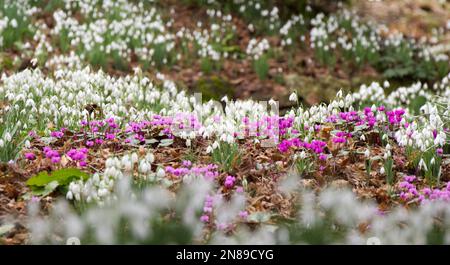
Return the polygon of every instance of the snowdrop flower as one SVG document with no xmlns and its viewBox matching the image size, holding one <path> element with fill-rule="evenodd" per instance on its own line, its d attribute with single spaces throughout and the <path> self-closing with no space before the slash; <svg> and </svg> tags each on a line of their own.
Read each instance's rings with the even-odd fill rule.
<svg viewBox="0 0 450 265">
<path fill-rule="evenodd" d="M 146 154 L 145 159 L 147 161 L 149 161 L 147 162 L 151 164 L 155 161 L 155 157 L 153 153 L 150 152 Z"/>
<path fill-rule="evenodd" d="M 212 152 L 214 150 L 212 146 L 210 145 L 209 145 L 206 150 L 206 154 L 207 152 L 208 154 Z"/>
<path fill-rule="evenodd" d="M 289 101 L 296 102 L 298 101 L 298 98 L 296 93 L 294 92 L 290 95 L 289 100 Z"/>
<path fill-rule="evenodd" d="M 141 160 L 139 164 L 139 167 L 138 168 L 140 173 L 145 174 L 147 174 L 148 173 L 150 169 L 150 165 L 144 160 Z"/>
<path fill-rule="evenodd" d="M 370 158 L 370 150 L 368 149 L 366 149 L 365 153 L 364 151 L 364 155 L 366 158 Z"/>
<path fill-rule="evenodd" d="M 156 175 L 158 178 L 163 178 L 165 176 L 165 172 L 163 168 L 158 168 Z"/>
</svg>

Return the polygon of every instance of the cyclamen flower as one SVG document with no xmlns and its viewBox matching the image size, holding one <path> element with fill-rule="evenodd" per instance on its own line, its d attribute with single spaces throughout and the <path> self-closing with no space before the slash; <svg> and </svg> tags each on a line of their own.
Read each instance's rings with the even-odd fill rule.
<svg viewBox="0 0 450 265">
<path fill-rule="evenodd" d="M 248 215 L 248 212 L 246 211 L 240 211 L 239 213 L 239 217 L 243 219 L 247 219 Z"/>
<path fill-rule="evenodd" d="M 36 157 L 34 153 L 28 152 L 30 153 L 25 153 L 24 155 L 27 160 L 34 160 Z"/>
<path fill-rule="evenodd" d="M 332 143 L 345 143 L 346 141 L 346 139 L 342 137 L 333 137 L 332 141 L 334 142 Z"/>
<path fill-rule="evenodd" d="M 32 203 L 36 203 L 40 201 L 40 198 L 36 196 L 32 196 L 30 200 Z"/>
<path fill-rule="evenodd" d="M 63 137 L 64 133 L 61 131 L 54 131 L 50 133 L 51 137 L 59 138 Z"/>
<path fill-rule="evenodd" d="M 320 154 L 319 157 L 320 160 L 325 161 L 327 159 L 327 155 L 325 154 Z"/>
<path fill-rule="evenodd" d="M 409 183 L 410 183 L 416 180 L 417 179 L 416 176 L 405 176 L 404 179 L 406 181 Z"/>
<path fill-rule="evenodd" d="M 34 131 L 30 131 L 28 135 L 33 138 L 36 138 L 37 137 L 37 133 Z"/>
<path fill-rule="evenodd" d="M 53 150 L 49 147 L 44 147 L 44 151 L 46 158 L 53 159 L 53 160 L 51 161 L 54 163 L 58 163 L 54 161 L 58 161 L 56 160 L 60 158 L 60 156 L 58 152 L 54 150 Z M 54 159 L 52 158 L 56 158 Z"/>
<path fill-rule="evenodd" d="M 183 166 L 188 167 L 190 167 L 192 164 L 192 162 L 188 160 L 185 160 L 182 162 Z"/>
<path fill-rule="evenodd" d="M 210 219 L 208 215 L 202 215 L 200 218 L 201 221 L 205 223 L 208 223 Z"/>
<path fill-rule="evenodd" d="M 61 160 L 62 159 L 58 156 L 54 156 L 51 158 L 51 162 L 57 164 L 55 163 L 59 163 Z"/>
<path fill-rule="evenodd" d="M 236 179 L 235 177 L 231 176 L 227 176 L 225 180 L 224 185 L 227 188 L 232 188 L 234 186 Z"/>
<path fill-rule="evenodd" d="M 67 156 L 68 156 L 73 160 L 79 162 L 79 166 L 84 167 L 88 164 L 86 162 L 88 150 L 87 148 L 81 148 L 79 149 L 72 149 L 67 152 Z"/>
<path fill-rule="evenodd" d="M 106 139 L 109 140 L 114 140 L 115 138 L 115 134 L 111 133 L 107 133 L 106 135 Z"/>
</svg>

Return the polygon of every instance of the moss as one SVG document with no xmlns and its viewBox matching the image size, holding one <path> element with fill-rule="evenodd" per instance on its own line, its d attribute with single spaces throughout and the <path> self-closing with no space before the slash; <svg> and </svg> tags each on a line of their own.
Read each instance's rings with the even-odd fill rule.
<svg viewBox="0 0 450 265">
<path fill-rule="evenodd" d="M 14 62 L 12 58 L 12 57 L 5 53 L 0 53 L 0 71 L 7 70 L 9 70 L 13 68 L 14 66 Z"/>
<path fill-rule="evenodd" d="M 210 100 L 220 100 L 225 94 L 229 98 L 234 98 L 234 89 L 230 83 L 226 80 L 218 76 L 212 76 L 210 77 L 206 77 L 201 79 L 196 83 L 194 87 L 194 91 L 202 94 L 202 101 L 206 102 Z"/>
<path fill-rule="evenodd" d="M 306 76 L 302 76 L 295 74 L 290 74 L 285 76 L 285 81 L 288 87 L 292 91 L 296 91 L 299 96 L 307 101 L 307 98 L 313 98 L 316 100 L 311 100 L 316 103 L 323 102 L 328 102 L 334 99 L 337 93 L 341 88 L 344 92 L 348 92 L 351 85 L 348 80 L 334 78 L 330 76 L 325 76 L 318 79 Z M 306 102 L 310 104 L 313 102 Z"/>
</svg>

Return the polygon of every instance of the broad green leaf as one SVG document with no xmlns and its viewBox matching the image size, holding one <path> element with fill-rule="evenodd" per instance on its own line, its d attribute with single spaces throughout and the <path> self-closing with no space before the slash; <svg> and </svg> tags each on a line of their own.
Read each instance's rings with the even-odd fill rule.
<svg viewBox="0 0 450 265">
<path fill-rule="evenodd" d="M 44 197 L 49 195 L 57 189 L 59 185 L 58 181 L 52 181 L 44 187 L 39 187 L 33 186 L 32 189 L 32 195 Z"/>
<path fill-rule="evenodd" d="M 162 139 L 160 142 L 160 144 L 158 146 L 164 147 L 169 146 L 173 143 L 173 139 Z"/>
<path fill-rule="evenodd" d="M 68 185 L 72 180 L 77 179 L 81 179 L 85 180 L 90 177 L 88 174 L 78 169 L 74 168 L 65 168 L 67 169 L 62 169 L 51 172 L 50 174 L 46 171 L 41 172 L 37 175 L 31 178 L 27 181 L 27 185 L 30 186 L 44 187 L 53 181 L 57 181 L 59 185 Z"/>
<path fill-rule="evenodd" d="M 153 139 L 147 139 L 145 140 L 146 144 L 153 144 L 158 142 L 158 140 L 151 138 Z"/>
</svg>

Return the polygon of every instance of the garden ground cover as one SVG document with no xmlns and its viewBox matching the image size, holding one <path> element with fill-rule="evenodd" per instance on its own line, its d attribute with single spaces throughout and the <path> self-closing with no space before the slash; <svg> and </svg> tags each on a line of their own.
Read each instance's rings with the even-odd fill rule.
<svg viewBox="0 0 450 265">
<path fill-rule="evenodd" d="M 0 24 L 2 77 L 0 85 L 0 157 L 2 161 L 0 180 L 0 233 L 4 244 L 45 243 L 64 243 L 67 238 L 77 236 L 86 244 L 135 243 L 313 243 L 365 243 L 369 237 L 378 237 L 384 243 L 449 243 L 450 165 L 448 139 L 450 110 L 447 38 L 449 20 L 444 18 L 417 26 L 420 30 L 410 32 L 402 26 L 403 20 L 383 22 L 385 18 L 363 11 L 368 7 L 343 1 L 332 6 L 316 1 L 281 4 L 277 1 L 197 1 L 136 3 L 132 1 L 73 1 L 17 2 L 3 1 Z M 404 4 L 421 15 L 448 14 L 448 4 L 439 2 L 412 4 L 405 0 Z M 398 12 L 401 4 L 387 1 L 379 7 Z"/>
</svg>

